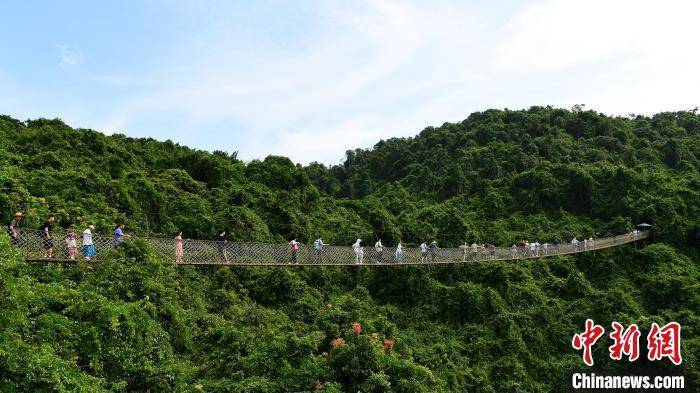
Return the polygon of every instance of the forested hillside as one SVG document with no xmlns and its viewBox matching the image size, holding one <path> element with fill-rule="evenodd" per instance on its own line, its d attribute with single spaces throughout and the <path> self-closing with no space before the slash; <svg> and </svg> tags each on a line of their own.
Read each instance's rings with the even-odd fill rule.
<svg viewBox="0 0 700 393">
<path fill-rule="evenodd" d="M 609 360 L 605 343 L 595 346 L 595 372 L 641 367 L 673 369 L 700 378 L 700 115 L 695 112 L 660 113 L 654 116 L 611 117 L 588 111 L 535 107 L 523 111 L 493 110 L 471 114 L 465 121 L 426 129 L 414 137 L 380 141 L 372 149 L 349 151 L 343 164 L 329 167 L 316 163 L 303 167 L 276 155 L 246 163 L 227 153 L 198 151 L 172 143 L 72 128 L 58 120 L 17 120 L 0 115 L 0 216 L 7 222 L 15 211 L 25 212 L 24 226 L 37 227 L 48 213 L 56 214 L 59 226 L 95 222 L 98 232 L 109 233 L 118 220 L 126 223 L 128 233 L 171 236 L 179 228 L 190 238 L 212 238 L 217 229 L 226 229 L 228 239 L 283 243 L 294 237 L 308 244 L 320 234 L 330 244 L 349 245 L 357 238 L 413 245 L 435 238 L 442 247 L 475 241 L 506 246 L 520 239 L 548 241 L 622 233 L 641 221 L 654 224 L 654 239 L 647 248 L 622 247 L 583 255 L 529 261 L 478 263 L 468 265 L 373 268 L 176 268 L 152 257 L 137 236 L 98 266 L 27 265 L 9 246 L 4 235 L 0 241 L 0 383 L 8 391 L 146 391 L 273 392 L 296 391 L 399 391 L 544 392 L 565 390 L 569 373 L 585 367 L 570 341 L 588 317 L 609 328 L 610 322 L 637 323 L 645 333 L 652 322 L 678 321 L 683 327 L 683 365 L 640 360 L 633 365 Z"/>
</svg>

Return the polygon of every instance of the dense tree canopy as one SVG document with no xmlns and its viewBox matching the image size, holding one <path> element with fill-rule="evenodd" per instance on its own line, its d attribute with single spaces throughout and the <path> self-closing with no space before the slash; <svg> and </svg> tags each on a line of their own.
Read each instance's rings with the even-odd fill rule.
<svg viewBox="0 0 700 393">
<path fill-rule="evenodd" d="M 683 326 L 683 366 L 639 360 L 638 367 L 669 369 L 700 379 L 700 115 L 692 111 L 612 118 L 592 111 L 534 107 L 526 111 L 492 110 L 473 114 L 461 123 L 426 128 L 418 136 L 380 141 L 372 149 L 348 151 L 343 164 L 329 167 L 315 162 L 305 167 L 277 155 L 246 163 L 229 153 L 197 151 L 177 144 L 71 128 L 58 119 L 18 120 L 0 115 L 0 216 L 8 222 L 15 210 L 28 215 L 22 226 L 36 228 L 49 212 L 57 215 L 59 225 L 96 223 L 98 232 L 107 232 L 120 220 L 132 234 L 169 236 L 181 228 L 187 238 L 209 238 L 224 228 L 229 239 L 280 243 L 296 237 L 307 244 L 321 234 L 329 244 L 349 245 L 357 238 L 412 245 L 435 238 L 444 247 L 475 241 L 508 245 L 519 239 L 547 241 L 620 233 L 643 221 L 655 224 L 654 240 L 647 248 L 622 247 L 584 255 L 515 262 L 488 262 L 463 265 L 372 268 L 235 268 L 174 267 L 153 257 L 138 236 L 97 266 L 28 265 L 0 238 L 0 385 L 11 391 L 194 391 L 229 392 L 342 391 L 398 391 L 545 392 L 563 390 L 570 372 L 585 368 L 570 342 L 588 317 L 608 327 L 612 321 L 638 324 L 645 333 L 652 322 L 677 321 Z M 596 373 L 633 370 L 635 365 L 609 360 L 605 343 L 595 348 Z"/>
</svg>

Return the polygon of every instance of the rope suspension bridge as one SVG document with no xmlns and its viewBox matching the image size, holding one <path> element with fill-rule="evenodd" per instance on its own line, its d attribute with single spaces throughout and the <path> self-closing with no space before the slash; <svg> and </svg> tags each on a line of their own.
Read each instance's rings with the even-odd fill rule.
<svg viewBox="0 0 700 393">
<path fill-rule="evenodd" d="M 497 261 L 541 258 L 587 252 L 619 246 L 648 238 L 650 230 L 642 230 L 616 236 L 600 238 L 587 242 L 540 245 L 536 247 L 502 247 L 473 249 L 467 245 L 457 248 L 440 248 L 423 252 L 418 248 L 402 247 L 400 254 L 395 247 L 385 247 L 378 249 L 367 245 L 358 251 L 349 246 L 335 246 L 325 245 L 319 249 L 311 245 L 299 244 L 295 252 L 288 244 L 269 244 L 242 242 L 196 240 L 182 240 L 182 256 L 178 257 L 178 241 L 172 238 L 159 238 L 153 237 L 141 238 L 149 244 L 151 253 L 164 260 L 170 260 L 177 265 L 267 266 L 385 266 L 435 264 L 452 264 L 485 261 Z M 79 232 L 76 240 L 77 252 L 74 259 L 70 258 L 66 245 L 67 232 L 52 232 L 54 258 L 45 258 L 46 240 L 35 230 L 22 229 L 18 231 L 19 236 L 11 242 L 27 261 L 70 263 L 84 262 L 93 263 L 98 262 L 114 249 L 113 237 L 93 234 L 94 254 L 88 261 L 81 255 L 81 238 Z"/>
</svg>

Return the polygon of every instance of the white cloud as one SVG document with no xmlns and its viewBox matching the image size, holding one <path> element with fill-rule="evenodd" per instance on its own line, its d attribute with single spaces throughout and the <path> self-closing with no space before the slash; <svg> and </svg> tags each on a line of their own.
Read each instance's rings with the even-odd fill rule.
<svg viewBox="0 0 700 393">
<path fill-rule="evenodd" d="M 700 1 L 578 1 L 550 0 L 531 2 L 521 9 L 462 2 L 426 3 L 370 0 L 338 3 L 301 3 L 300 16 L 268 11 L 273 20 L 248 24 L 234 23 L 232 18 L 243 12 L 259 15 L 224 2 L 206 6 L 190 5 L 183 12 L 192 23 L 182 38 L 173 39 L 155 60 L 143 61 L 143 68 L 99 70 L 87 78 L 91 92 L 106 98 L 104 102 L 87 96 L 80 101 L 61 104 L 56 113 L 72 113 L 80 125 L 107 131 L 167 138 L 198 147 L 238 150 L 242 159 L 262 158 L 268 154 L 284 155 L 304 164 L 315 160 L 336 164 L 348 149 L 370 147 L 383 138 L 413 135 L 426 126 L 461 120 L 477 109 L 547 105 L 569 107 L 577 102 L 607 113 L 643 113 L 691 108 L 700 104 L 700 52 L 695 49 L 700 27 L 694 20 L 700 12 Z M 63 68 L 79 66 L 86 58 L 77 46 L 60 46 Z"/>
<path fill-rule="evenodd" d="M 569 0 L 552 0 L 535 3 L 510 21 L 507 28 L 512 34 L 497 46 L 495 66 L 513 71 L 549 71 L 623 59 L 632 62 L 654 62 L 666 64 L 679 43 L 691 45 L 700 32 L 700 25 L 695 22 L 700 10 L 700 3 L 693 1 L 679 1 L 673 0 L 661 2 L 651 1 L 623 0 L 608 1 L 604 0 L 573 1 Z"/>
<path fill-rule="evenodd" d="M 323 162 L 338 163 L 342 157 L 338 152 L 338 146 L 346 147 L 351 150 L 357 147 L 368 147 L 377 142 L 378 133 L 371 128 L 377 123 L 377 119 L 367 118 L 349 120 L 343 123 L 333 122 L 324 125 L 312 126 L 299 130 L 283 131 L 276 133 L 270 144 L 259 144 L 255 143 L 241 146 L 250 153 L 254 151 L 254 156 L 263 157 L 269 154 L 295 157 L 296 161 L 305 162 L 319 160 Z"/>
<path fill-rule="evenodd" d="M 476 20 L 465 8 L 449 5 L 417 6 L 401 2 L 369 1 L 342 8 L 328 7 L 317 10 L 316 21 L 320 32 L 294 51 L 260 51 L 235 41 L 213 41 L 202 57 L 194 59 L 161 88 L 125 106 L 108 121 L 110 128 L 129 126 L 128 120 L 155 111 L 176 111 L 186 114 L 192 124 L 213 121 L 234 123 L 246 131 L 247 139 L 241 138 L 240 156 L 247 159 L 262 157 L 269 153 L 284 154 L 299 162 L 318 160 L 334 162 L 342 158 L 346 149 L 371 146 L 381 138 L 412 134 L 427 125 L 461 119 L 465 111 L 458 99 L 448 103 L 442 100 L 452 88 L 459 88 L 485 79 L 483 72 L 474 67 Z M 453 110 L 434 105 L 438 100 Z M 224 38 L 232 35 L 219 32 Z M 447 111 L 450 118 L 442 117 Z"/>
<path fill-rule="evenodd" d="M 624 0 L 610 1 L 599 0 L 579 1 L 556 0 L 539 2 L 528 7 L 506 25 L 506 38 L 494 49 L 492 68 L 502 74 L 518 75 L 546 86 L 546 79 L 561 84 L 549 94 L 551 104 L 585 102 L 588 107 L 608 113 L 652 113 L 665 110 L 675 110 L 691 108 L 700 102 L 700 52 L 694 50 L 700 31 L 700 25 L 696 20 L 700 12 L 700 2 L 674 0 L 661 2 Z"/>
<path fill-rule="evenodd" d="M 79 47 L 72 45 L 56 45 L 59 51 L 59 55 L 60 59 L 58 66 L 62 68 L 71 68 L 79 66 L 84 63 L 85 55 Z"/>
<path fill-rule="evenodd" d="M 127 86 L 133 83 L 133 81 L 131 77 L 120 75 L 100 74 L 98 75 L 92 75 L 89 79 L 97 83 L 111 86 L 120 87 Z"/>
</svg>

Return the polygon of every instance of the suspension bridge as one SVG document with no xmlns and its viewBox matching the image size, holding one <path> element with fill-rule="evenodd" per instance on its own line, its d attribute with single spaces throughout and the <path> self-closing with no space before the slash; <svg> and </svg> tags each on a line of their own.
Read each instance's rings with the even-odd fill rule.
<svg viewBox="0 0 700 393">
<path fill-rule="evenodd" d="M 650 230 L 642 230 L 621 235 L 599 238 L 586 242 L 541 245 L 533 249 L 529 247 L 513 247 L 477 248 L 475 252 L 469 245 L 456 248 L 440 248 L 423 252 L 419 248 L 403 247 L 399 254 L 395 247 L 383 247 L 380 251 L 371 246 L 364 246 L 359 253 L 350 246 L 338 246 L 324 245 L 320 250 L 311 245 L 299 244 L 297 250 L 293 252 L 289 244 L 270 244 L 243 242 L 196 240 L 185 239 L 181 241 L 182 256 L 178 258 L 178 241 L 172 238 L 141 237 L 150 247 L 151 253 L 160 259 L 172 261 L 177 265 L 269 266 L 387 266 L 433 264 L 449 264 L 542 258 L 588 252 L 614 247 L 642 240 L 649 236 Z M 52 232 L 54 258 L 45 258 L 45 241 L 36 230 L 21 229 L 12 243 L 27 261 L 37 262 L 75 263 L 80 262 L 97 263 L 114 249 L 113 237 L 96 234 L 92 235 L 95 253 L 90 260 L 85 260 L 81 252 L 81 234 L 77 233 L 77 255 L 71 259 L 67 250 L 66 232 Z"/>
</svg>

